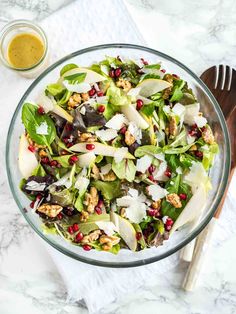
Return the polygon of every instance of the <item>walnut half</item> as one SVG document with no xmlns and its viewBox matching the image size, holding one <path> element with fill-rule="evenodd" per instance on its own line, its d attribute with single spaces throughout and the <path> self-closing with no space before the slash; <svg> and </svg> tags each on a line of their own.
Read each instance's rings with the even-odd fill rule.
<svg viewBox="0 0 236 314">
<path fill-rule="evenodd" d="M 63 209 L 63 207 L 59 205 L 53 204 L 44 204 L 37 208 L 37 210 L 38 212 L 43 213 L 49 217 L 51 218 L 55 218 Z"/>
<path fill-rule="evenodd" d="M 86 198 L 84 203 L 87 207 L 87 212 L 89 213 L 93 213 L 96 205 L 98 204 L 99 198 L 97 190 L 95 187 L 91 187 L 90 190 L 90 192 L 86 194 Z"/>
<path fill-rule="evenodd" d="M 99 241 L 102 245 L 103 250 L 108 251 L 115 245 L 119 243 L 120 242 L 120 238 L 116 236 L 112 236 L 102 235 L 99 239 Z"/>
<path fill-rule="evenodd" d="M 181 208 L 182 206 L 182 204 L 179 196 L 177 195 L 179 194 L 174 193 L 170 193 L 172 194 L 168 194 L 166 197 L 166 200 L 172 205 L 176 208 Z"/>
</svg>

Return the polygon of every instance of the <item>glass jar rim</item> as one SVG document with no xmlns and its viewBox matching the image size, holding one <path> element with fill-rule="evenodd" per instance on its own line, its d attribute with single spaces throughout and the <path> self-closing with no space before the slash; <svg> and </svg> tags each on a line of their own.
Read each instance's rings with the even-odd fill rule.
<svg viewBox="0 0 236 314">
<path fill-rule="evenodd" d="M 0 31 L 0 59 L 4 65 L 8 68 L 16 71 L 23 72 L 31 70 L 35 68 L 41 64 L 44 60 L 47 55 L 48 51 L 48 40 L 46 34 L 42 28 L 37 24 L 29 20 L 19 19 L 10 22 L 5 25 Z M 37 63 L 36 63 L 32 66 L 25 68 L 18 68 L 13 66 L 8 62 L 4 56 L 2 43 L 3 43 L 5 38 L 10 31 L 11 31 L 18 27 L 26 27 L 30 28 L 35 31 L 39 35 L 42 40 L 45 47 L 44 52 L 42 56 Z"/>
</svg>

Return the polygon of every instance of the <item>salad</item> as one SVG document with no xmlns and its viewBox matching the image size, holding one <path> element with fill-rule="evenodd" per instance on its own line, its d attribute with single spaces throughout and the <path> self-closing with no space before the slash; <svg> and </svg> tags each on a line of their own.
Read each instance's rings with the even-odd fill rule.
<svg viewBox="0 0 236 314">
<path fill-rule="evenodd" d="M 184 79 L 163 69 L 160 63 L 150 64 L 143 59 L 137 60 L 123 60 L 119 57 L 108 57 L 88 67 L 81 67 L 75 64 L 68 64 L 63 67 L 54 82 L 50 82 L 34 102 L 25 102 L 22 108 L 22 121 L 26 131 L 20 136 L 19 155 L 19 168 L 23 177 L 20 183 L 20 189 L 30 200 L 30 209 L 41 217 L 43 232 L 56 234 L 87 251 L 94 249 L 117 254 L 121 248 L 138 251 L 154 246 L 162 245 L 175 230 L 198 217 L 206 204 L 207 193 L 211 186 L 208 174 L 218 149 L 210 126 L 200 110 L 200 105 L 193 92 Z"/>
</svg>

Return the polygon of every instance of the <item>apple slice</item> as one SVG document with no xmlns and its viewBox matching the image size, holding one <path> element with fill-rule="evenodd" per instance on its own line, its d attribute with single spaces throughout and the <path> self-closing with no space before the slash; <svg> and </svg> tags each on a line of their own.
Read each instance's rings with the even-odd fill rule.
<svg viewBox="0 0 236 314">
<path fill-rule="evenodd" d="M 170 236 L 177 229 L 182 226 L 189 222 L 194 220 L 197 216 L 201 214 L 206 205 L 207 195 L 205 187 L 201 184 L 195 192 L 175 222 L 172 227 L 170 231 Z"/>
<path fill-rule="evenodd" d="M 148 97 L 154 94 L 172 86 L 173 85 L 164 80 L 158 79 L 148 79 L 144 80 L 135 87 L 140 88 L 140 92 L 139 93 L 141 96 Z"/>
<path fill-rule="evenodd" d="M 91 143 L 94 145 L 94 149 L 92 151 L 95 155 L 99 155 L 113 157 L 115 156 L 115 153 L 119 151 L 119 148 L 114 147 L 100 143 L 96 142 L 93 142 L 95 143 Z M 77 152 L 88 153 L 89 151 L 90 150 L 86 148 L 86 145 L 90 145 L 92 144 L 90 143 L 78 143 L 71 147 L 70 146 L 70 150 L 74 152 Z M 128 153 L 127 153 L 125 157 L 126 158 L 130 159 L 134 159 L 135 158 L 132 154 Z"/>
<path fill-rule="evenodd" d="M 120 235 L 130 249 L 131 250 L 136 252 L 137 246 L 136 232 L 133 226 L 127 219 L 123 218 L 117 214 L 113 212 L 111 212 L 111 220 L 117 228 Z"/>
<path fill-rule="evenodd" d="M 19 149 L 19 154 L 18 159 L 19 169 L 23 177 L 26 179 L 31 175 L 33 171 L 38 165 L 38 161 L 34 153 L 29 150 L 28 148 L 29 144 L 25 134 L 22 134 L 20 138 Z"/>
<path fill-rule="evenodd" d="M 143 129 L 147 129 L 149 126 L 149 124 L 147 122 L 134 107 L 133 105 L 128 105 L 126 106 L 122 106 L 121 109 L 122 113 L 126 116 L 128 120 L 135 123 L 139 128 Z"/>
<path fill-rule="evenodd" d="M 91 163 L 93 163 L 95 161 L 96 157 L 94 153 L 93 152 L 89 152 L 84 154 L 83 154 L 79 156 L 78 165 L 83 168 L 84 167 L 89 167 Z"/>
<path fill-rule="evenodd" d="M 73 117 L 69 114 L 68 114 L 66 110 L 65 110 L 56 103 L 56 101 L 50 98 L 43 93 L 42 93 L 38 96 L 37 100 L 37 104 L 38 104 L 44 108 L 44 110 L 46 113 L 51 111 L 63 118 L 67 120 L 68 122 L 72 123 L 73 121 Z"/>
<path fill-rule="evenodd" d="M 84 81 L 82 82 L 85 83 L 90 84 L 94 84 L 94 83 L 107 80 L 107 78 L 101 75 L 96 72 L 86 68 L 80 67 L 79 68 L 75 68 L 68 71 L 64 73 L 62 77 L 59 80 L 59 82 L 62 82 L 66 76 L 68 76 L 81 73 L 86 73 L 86 76 Z"/>
</svg>

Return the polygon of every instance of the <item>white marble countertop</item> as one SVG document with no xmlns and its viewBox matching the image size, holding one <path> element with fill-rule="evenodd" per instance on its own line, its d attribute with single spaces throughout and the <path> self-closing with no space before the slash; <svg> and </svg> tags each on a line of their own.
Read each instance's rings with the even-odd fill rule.
<svg viewBox="0 0 236 314">
<path fill-rule="evenodd" d="M 236 48 L 234 41 L 236 34 L 235 18 L 236 12 L 236 4 L 234 0 L 219 1 L 211 0 L 207 1 L 199 0 L 168 0 L 126 0 L 127 7 L 148 45 L 173 56 L 192 68 L 198 74 L 208 66 L 222 62 L 236 66 Z M 41 241 L 33 232 L 21 216 L 9 192 L 4 170 L 4 162 L 0 166 L 0 203 L 8 206 L 8 211 L 1 212 L 0 225 L 0 314 L 88 314 L 87 310 L 80 305 L 67 303 L 65 287 Z M 191 293 L 186 293 L 179 288 L 186 269 L 186 264 L 181 264 L 169 273 L 163 274 L 154 285 L 150 283 L 137 293 L 125 297 L 121 303 L 110 306 L 104 313 L 117 314 L 144 314 L 148 313 L 185 314 L 207 314 L 211 312 L 229 314 L 236 313 L 236 236 L 212 248 L 196 290 Z M 44 1 L 31 0 L 15 1 L 0 1 L 0 21 L 12 18 L 26 17 L 40 19 L 64 4 L 71 1 L 56 0 Z M 0 103 L 0 111 L 2 119 L 0 123 L 0 137 L 4 139 L 0 152 L 1 161 L 4 161 L 4 148 L 7 129 L 12 112 L 6 112 L 7 104 Z M 4 79 L 0 73 L 0 87 Z M 18 91 L 14 92 L 21 94 L 21 85 Z M 1 90 L 4 94 L 9 91 Z"/>
</svg>

